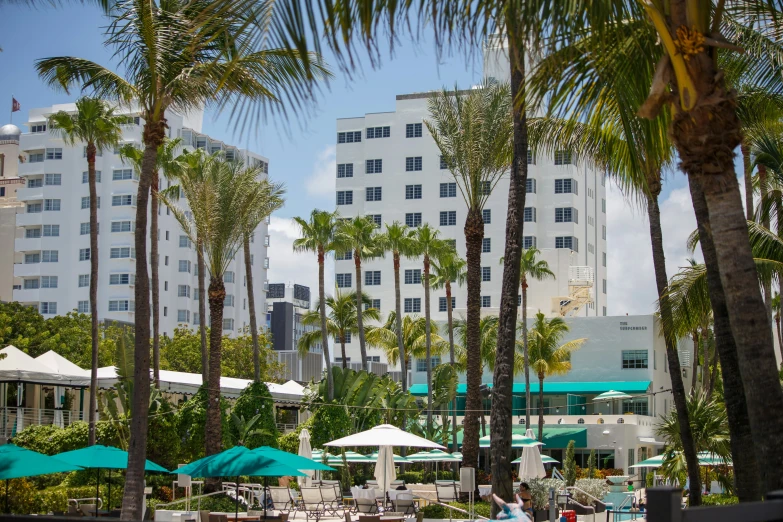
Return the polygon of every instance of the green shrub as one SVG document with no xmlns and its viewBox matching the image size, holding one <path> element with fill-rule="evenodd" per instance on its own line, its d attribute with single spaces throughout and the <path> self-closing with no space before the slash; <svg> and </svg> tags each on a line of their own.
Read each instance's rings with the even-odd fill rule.
<svg viewBox="0 0 783 522">
<path fill-rule="evenodd" d="M 468 519 L 468 515 L 458 511 L 450 510 L 441 505 L 431 504 L 426 506 L 422 509 L 423 517 L 433 519 Z M 491 505 L 487 502 L 474 502 L 474 511 L 477 515 L 490 518 Z M 469 506 L 467 503 L 455 502 L 451 502 L 450 505 L 469 512 Z"/>
<path fill-rule="evenodd" d="M 178 432 L 177 419 L 171 404 L 165 398 L 161 397 L 159 406 L 155 414 L 149 416 L 147 447 L 147 459 L 160 465 L 170 470 L 177 467 L 180 450 L 180 436 Z"/>
<path fill-rule="evenodd" d="M 606 483 L 605 479 L 595 479 L 586 478 L 576 480 L 575 486 L 589 495 L 586 495 L 580 491 L 575 491 L 574 496 L 576 501 L 586 506 L 593 505 L 593 501 L 591 497 L 594 497 L 601 500 L 606 496 L 609 491 L 608 485 Z"/>
<path fill-rule="evenodd" d="M 655 473 L 652 471 L 648 471 L 648 472 L 645 478 L 645 485 L 648 489 L 654 486 Z"/>
<path fill-rule="evenodd" d="M 94 485 L 90 486 L 70 487 L 58 486 L 37 491 L 34 486 L 33 482 L 25 479 L 17 479 L 9 481 L 9 500 L 11 511 L 17 514 L 44 514 L 57 511 L 63 512 L 68 510 L 67 501 L 71 498 L 94 498 L 96 489 Z M 123 487 L 113 485 L 111 492 L 112 504 L 117 505 L 121 503 L 123 492 Z M 106 503 L 108 500 L 108 484 L 101 484 L 99 491 L 100 496 Z"/>
<path fill-rule="evenodd" d="M 352 421 L 345 406 L 334 403 L 331 405 L 321 405 L 312 417 L 311 443 L 312 447 L 322 447 L 326 443 L 336 439 L 341 438 L 350 434 L 352 425 Z"/>
<path fill-rule="evenodd" d="M 181 405 L 177 413 L 177 430 L 181 438 L 180 451 L 180 458 L 185 462 L 191 462 L 205 456 L 205 432 L 207 393 L 206 388 L 201 387 L 194 396 Z M 230 448 L 229 423 L 227 413 L 229 405 L 227 400 L 221 398 L 221 411 L 223 442 L 224 448 Z"/>
<path fill-rule="evenodd" d="M 86 447 L 88 442 L 89 428 L 86 422 L 80 421 L 63 428 L 46 425 L 33 425 L 29 426 L 16 435 L 11 442 L 21 447 L 49 455 L 78 449 Z M 97 423 L 96 429 L 97 440 L 100 445 L 115 446 L 119 443 L 116 430 L 110 423 Z"/>
<path fill-rule="evenodd" d="M 275 421 L 274 404 L 271 394 L 265 382 L 253 382 L 241 392 L 233 408 L 232 413 L 248 421 L 256 415 L 261 415 L 254 428 L 268 432 L 268 434 L 258 434 L 251 437 L 247 440 L 245 445 L 249 448 L 254 448 L 262 446 L 268 446 L 277 447 L 278 434 Z M 231 428 L 232 440 L 236 441 L 238 436 L 233 422 Z"/>
<path fill-rule="evenodd" d="M 563 464 L 563 473 L 565 480 L 567 486 L 573 486 L 577 477 L 574 450 L 575 443 L 572 439 L 568 444 Z"/>
<path fill-rule="evenodd" d="M 408 471 L 399 474 L 397 478 L 399 480 L 403 480 L 407 484 L 418 484 L 423 483 L 423 472 L 419 471 Z"/>
<path fill-rule="evenodd" d="M 304 422 L 300 424 L 291 432 L 279 436 L 277 442 L 277 447 L 282 450 L 292 453 L 298 453 L 299 445 L 299 437 L 302 430 L 306 428 L 310 431 L 312 431 L 312 416 Z"/>
<path fill-rule="evenodd" d="M 738 504 L 738 497 L 730 495 L 722 494 L 713 494 L 709 495 L 702 495 L 702 504 L 706 506 L 714 506 L 727 505 Z"/>
</svg>

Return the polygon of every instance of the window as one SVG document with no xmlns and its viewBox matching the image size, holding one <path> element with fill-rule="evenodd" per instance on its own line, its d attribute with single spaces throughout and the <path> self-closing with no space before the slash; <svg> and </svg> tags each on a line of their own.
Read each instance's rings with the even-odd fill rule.
<svg viewBox="0 0 783 522">
<path fill-rule="evenodd" d="M 535 164 L 535 158 L 534 154 L 532 150 L 528 149 L 527 152 L 527 163 L 528 165 Z"/>
<path fill-rule="evenodd" d="M 41 232 L 42 232 L 41 228 L 30 228 L 25 230 L 25 238 L 30 239 L 40 238 L 41 236 Z"/>
<path fill-rule="evenodd" d="M 191 273 L 191 262 L 187 260 L 180 260 L 178 263 L 178 271 L 182 273 L 183 272 Z"/>
<path fill-rule="evenodd" d="M 111 224 L 111 232 L 114 233 L 131 232 L 135 230 L 135 221 L 113 221 Z"/>
<path fill-rule="evenodd" d="M 42 250 L 42 263 L 54 263 L 58 262 L 59 258 L 59 250 Z"/>
<path fill-rule="evenodd" d="M 416 372 L 427 372 L 427 359 L 416 359 Z M 440 356 L 430 357 L 431 364 L 430 367 L 433 368 L 440 364 Z"/>
<path fill-rule="evenodd" d="M 479 194 L 485 196 L 487 196 L 491 194 L 492 186 L 490 181 L 481 181 L 480 183 L 479 190 Z"/>
<path fill-rule="evenodd" d="M 517 305 L 518 307 L 522 306 L 522 301 L 521 296 L 522 298 L 521 294 L 518 294 L 517 297 Z"/>
<path fill-rule="evenodd" d="M 131 194 L 127 194 L 125 195 L 118 195 L 112 196 L 112 206 L 136 206 L 136 196 Z"/>
<path fill-rule="evenodd" d="M 456 211 L 441 211 L 440 214 L 440 226 L 456 226 Z"/>
<path fill-rule="evenodd" d="M 47 148 L 46 151 L 46 160 L 61 160 L 62 158 L 62 148 Z"/>
<path fill-rule="evenodd" d="M 483 267 L 481 267 L 481 271 L 482 279 L 483 282 L 487 282 L 491 281 L 491 267 L 487 266 Z"/>
<path fill-rule="evenodd" d="M 457 187 L 455 181 L 450 183 L 440 183 L 440 197 L 443 198 L 456 197 L 457 193 Z"/>
<path fill-rule="evenodd" d="M 602 252 L 602 266 L 606 267 L 607 265 L 607 259 L 606 252 Z"/>
<path fill-rule="evenodd" d="M 228 294 L 225 296 L 224 303 L 224 308 L 227 307 L 233 307 L 235 306 L 235 302 L 234 295 L 232 294 Z"/>
<path fill-rule="evenodd" d="M 577 181 L 572 179 L 555 179 L 555 194 L 567 193 L 578 194 L 577 185 Z"/>
<path fill-rule="evenodd" d="M 353 164 L 349 163 L 347 164 L 337 164 L 337 178 L 353 178 Z"/>
<path fill-rule="evenodd" d="M 50 314 L 52 315 L 57 314 L 57 302 L 40 302 L 40 314 Z"/>
<path fill-rule="evenodd" d="M 370 286 L 377 286 L 381 285 L 381 271 L 365 271 L 365 285 Z"/>
<path fill-rule="evenodd" d="M 58 276 L 41 276 L 41 288 L 58 288 Z"/>
<path fill-rule="evenodd" d="M 102 157 L 102 150 L 98 149 L 96 149 L 96 154 L 95 152 L 96 157 Z M 87 156 L 87 146 L 83 146 L 83 157 L 86 158 Z"/>
<path fill-rule="evenodd" d="M 89 301 L 78 301 L 77 305 L 77 309 L 78 313 L 82 313 L 86 314 L 90 313 L 90 310 Z"/>
<path fill-rule="evenodd" d="M 447 307 L 448 303 L 446 297 L 439 297 L 439 312 L 446 312 L 448 311 Z M 456 299 L 455 297 L 451 297 L 451 307 L 453 311 L 456 307 Z"/>
<path fill-rule="evenodd" d="M 43 162 L 44 160 L 44 153 L 40 152 L 36 152 L 38 153 L 29 153 L 28 156 L 28 162 L 31 163 L 36 163 Z"/>
<path fill-rule="evenodd" d="M 188 237 L 188 236 L 184 235 L 180 235 L 179 238 L 179 247 L 182 248 L 190 248 L 192 247 L 192 243 Z"/>
<path fill-rule="evenodd" d="M 61 186 L 61 176 L 63 175 L 59 174 L 45 174 L 44 179 L 44 184 L 48 186 Z"/>
<path fill-rule="evenodd" d="M 555 223 L 569 222 L 578 223 L 578 213 L 577 209 L 570 207 L 565 207 L 561 208 L 555 208 Z"/>
<path fill-rule="evenodd" d="M 366 201 L 370 202 L 375 201 L 382 201 L 382 187 L 366 187 Z"/>
<path fill-rule="evenodd" d="M 490 253 L 491 251 L 491 238 L 483 238 L 482 241 L 482 253 Z"/>
<path fill-rule="evenodd" d="M 406 124 L 406 138 L 413 138 L 422 137 L 422 127 L 423 127 L 422 123 L 415 123 L 411 124 Z"/>
<path fill-rule="evenodd" d="M 404 284 L 421 284 L 421 269 L 406 269 L 404 272 Z"/>
<path fill-rule="evenodd" d="M 78 287 L 89 287 L 90 281 L 90 275 L 88 274 L 80 274 L 78 277 Z"/>
<path fill-rule="evenodd" d="M 422 171 L 422 157 L 406 157 L 406 171 Z"/>
<path fill-rule="evenodd" d="M 382 215 L 380 214 L 367 214 L 369 215 L 365 216 L 374 222 L 376 226 L 380 228 L 382 225 Z"/>
<path fill-rule="evenodd" d="M 605 213 L 606 213 L 606 201 L 603 197 L 602 199 L 602 212 Z"/>
<path fill-rule="evenodd" d="M 233 331 L 234 329 L 234 319 L 232 318 L 227 318 L 223 319 L 223 330 L 226 331 Z"/>
<path fill-rule="evenodd" d="M 422 213 L 406 213 L 405 218 L 405 222 L 408 227 L 417 227 L 421 226 L 422 222 Z"/>
<path fill-rule="evenodd" d="M 382 127 L 370 127 L 366 128 L 366 138 L 369 139 L 386 138 L 390 137 L 390 126 L 384 126 Z"/>
<path fill-rule="evenodd" d="M 347 143 L 361 142 L 362 135 L 361 131 L 350 131 L 346 132 L 338 132 L 338 144 Z"/>
<path fill-rule="evenodd" d="M 421 313 L 421 298 L 404 298 L 404 313 Z"/>
<path fill-rule="evenodd" d="M 367 303 L 364 304 L 364 310 L 368 310 L 369 308 L 373 308 L 379 311 L 380 313 L 381 305 L 381 300 L 379 299 L 371 299 L 371 301 L 369 304 Z"/>
<path fill-rule="evenodd" d="M 351 260 L 353 259 L 351 250 L 343 251 L 343 252 L 339 251 L 335 252 L 335 259 L 338 260 Z"/>
<path fill-rule="evenodd" d="M 649 415 L 648 406 L 648 398 L 639 398 L 641 399 L 625 400 L 624 399 L 622 412 L 631 412 L 637 415 L 642 415 L 646 416 Z M 632 449 L 629 449 L 629 458 L 633 457 L 632 456 Z M 621 419 L 618 419 L 618 424 Z"/>
<path fill-rule="evenodd" d="M 352 284 L 352 273 L 342 273 L 340 274 L 335 274 L 335 283 L 338 288 L 350 288 Z"/>
<path fill-rule="evenodd" d="M 61 211 L 61 199 L 44 199 L 44 211 Z"/>
<path fill-rule="evenodd" d="M 88 171 L 84 171 L 82 175 L 82 183 L 86 185 L 89 181 L 89 173 Z M 96 171 L 96 183 L 100 183 L 101 181 L 101 171 Z"/>
<path fill-rule="evenodd" d="M 622 350 L 622 369 L 648 369 L 648 350 Z"/>
<path fill-rule="evenodd" d="M 90 196 L 86 196 L 81 198 L 81 209 L 89 209 L 90 207 Z M 97 208 L 100 208 L 100 203 L 101 199 L 99 196 L 97 199 Z"/>
<path fill-rule="evenodd" d="M 449 248 L 455 252 L 456 252 L 456 239 L 444 239 L 444 241 L 448 246 Z"/>
<path fill-rule="evenodd" d="M 46 132 L 47 128 L 46 124 L 44 123 L 40 123 L 42 124 L 31 124 L 30 127 L 30 133 L 41 133 Z"/>
<path fill-rule="evenodd" d="M 59 231 L 60 233 L 60 225 L 43 225 L 43 237 L 60 237 Z"/>
<path fill-rule="evenodd" d="M 370 159 L 366 161 L 366 174 L 382 173 L 382 159 Z"/>
<path fill-rule="evenodd" d="M 353 191 L 337 191 L 337 205 L 352 205 L 353 201 Z"/>
<path fill-rule="evenodd" d="M 109 285 L 127 285 L 132 284 L 131 274 L 127 273 L 116 273 L 110 274 L 109 281 Z"/>
<path fill-rule="evenodd" d="M 607 292 L 607 281 L 608 280 L 604 279 L 602 281 L 602 289 L 604 294 L 608 293 Z"/>
<path fill-rule="evenodd" d="M 180 323 L 189 323 L 190 321 L 190 311 L 188 310 L 183 310 L 179 309 L 177 313 L 177 322 Z"/>
<path fill-rule="evenodd" d="M 481 296 L 481 307 L 483 308 L 487 308 L 491 307 L 491 296 Z"/>
<path fill-rule="evenodd" d="M 196 325 L 200 325 L 200 319 L 199 314 L 198 312 L 194 312 L 193 317 L 193 324 Z"/>
<path fill-rule="evenodd" d="M 566 165 L 571 164 L 571 151 L 566 151 L 560 150 L 562 151 L 555 151 L 554 160 L 555 165 Z"/>
<path fill-rule="evenodd" d="M 191 294 L 191 287 L 188 285 L 178 285 L 178 297 L 187 297 L 189 298 Z"/>
<path fill-rule="evenodd" d="M 422 199 L 422 185 L 406 185 L 405 190 L 405 200 L 418 199 Z"/>
<path fill-rule="evenodd" d="M 350 343 L 351 341 L 351 332 L 346 331 L 345 333 L 344 331 L 344 342 L 346 343 Z M 339 337 L 335 337 L 335 344 L 341 344 L 342 341 L 341 341 Z"/>
<path fill-rule="evenodd" d="M 561 237 L 555 237 L 555 248 L 567 248 L 572 250 L 578 252 L 578 238 L 571 236 L 565 236 Z"/>
<path fill-rule="evenodd" d="M 40 263 L 40 253 L 34 253 L 30 254 L 25 254 L 25 264 L 35 264 Z"/>
<path fill-rule="evenodd" d="M 224 274 L 223 279 L 224 283 L 234 283 L 235 281 L 235 273 L 232 271 L 226 271 Z"/>
<path fill-rule="evenodd" d="M 128 300 L 109 300 L 109 312 L 135 311 L 135 302 Z"/>
<path fill-rule="evenodd" d="M 526 182 L 526 193 L 529 194 L 536 193 L 536 180 L 533 178 L 528 178 Z"/>
<path fill-rule="evenodd" d="M 448 169 L 448 167 L 446 161 L 442 155 L 440 157 L 439 155 L 440 168 L 441 170 Z"/>
<path fill-rule="evenodd" d="M 606 226 L 604 225 L 602 225 L 602 239 L 606 240 Z"/>
<path fill-rule="evenodd" d="M 90 222 L 80 223 L 80 235 L 89 235 L 90 231 Z"/>
<path fill-rule="evenodd" d="M 536 240 L 536 236 L 524 236 L 523 239 L 523 248 L 525 249 L 536 248 L 537 241 Z"/>
<path fill-rule="evenodd" d="M 38 289 L 40 287 L 40 283 L 39 279 L 35 278 L 37 279 L 25 279 L 23 283 L 23 288 L 26 290 L 34 289 Z"/>
<path fill-rule="evenodd" d="M 27 188 L 39 188 L 43 186 L 43 179 L 41 178 L 29 178 L 27 182 Z"/>
<path fill-rule="evenodd" d="M 536 222 L 536 208 L 534 207 L 525 207 L 524 210 L 524 222 Z"/>
<path fill-rule="evenodd" d="M 117 258 L 126 258 L 135 259 L 135 248 L 129 247 L 112 247 L 110 250 L 110 258 L 114 259 Z"/>
<path fill-rule="evenodd" d="M 135 174 L 133 169 L 120 169 L 112 171 L 112 181 L 131 180 L 133 179 L 138 180 L 138 178 Z"/>
<path fill-rule="evenodd" d="M 605 306 L 603 306 L 603 316 L 607 316 L 607 307 Z"/>
<path fill-rule="evenodd" d="M 40 203 L 28 203 L 26 209 L 27 213 L 41 213 L 43 208 L 42 204 Z"/>
<path fill-rule="evenodd" d="M 482 212 L 482 217 L 484 224 L 491 224 L 491 209 L 483 209 Z"/>
<path fill-rule="evenodd" d="M 593 254 L 594 252 L 594 246 L 590 243 L 588 243 L 588 253 Z"/>
</svg>

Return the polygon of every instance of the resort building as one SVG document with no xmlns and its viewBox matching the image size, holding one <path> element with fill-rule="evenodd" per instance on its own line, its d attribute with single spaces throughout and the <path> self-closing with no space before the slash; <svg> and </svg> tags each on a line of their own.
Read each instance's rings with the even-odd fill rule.
<svg viewBox="0 0 783 522">
<path fill-rule="evenodd" d="M 44 316 L 64 314 L 70 311 L 89 312 L 90 243 L 89 238 L 89 199 L 85 145 L 69 146 L 47 127 L 47 117 L 59 111 L 76 112 L 75 103 L 30 110 L 26 130 L 19 138 L 19 173 L 26 185 L 17 192 L 17 199 L 25 205 L 24 213 L 17 216 L 16 225 L 22 229 L 22 236 L 15 241 L 16 263 L 13 274 L 21 283 L 12 295 L 15 301 L 37 307 Z M 134 323 L 134 300 L 135 260 L 134 235 L 138 176 L 131 166 L 122 162 L 117 149 L 104 151 L 96 160 L 100 232 L 99 237 L 99 318 L 103 320 Z M 199 324 L 197 261 L 196 250 L 168 208 L 161 204 L 158 208 L 159 232 L 160 332 L 171 336 L 178 325 L 194 328 Z M 169 138 L 182 138 L 185 149 L 201 148 L 211 153 L 223 151 L 228 159 L 239 159 L 262 167 L 265 176 L 268 172 L 268 159 L 213 139 L 201 132 L 203 113 L 185 115 L 171 113 L 166 115 Z M 223 324 L 224 335 L 233 335 L 249 323 L 246 294 L 244 257 L 240 251 L 225 273 L 226 297 Z M 267 223 L 261 223 L 251 240 L 251 262 L 254 273 L 256 307 L 265 310 L 265 285 L 269 263 L 267 249 L 269 243 Z M 131 122 L 123 131 L 123 142 L 141 146 L 142 121 L 137 111 L 125 109 Z M 172 184 L 163 178 L 160 185 L 165 188 Z"/>
<path fill-rule="evenodd" d="M 14 252 L 14 243 L 17 238 L 21 238 L 21 231 L 16 224 L 16 215 L 24 212 L 24 204 L 17 199 L 16 194 L 18 189 L 24 186 L 24 180 L 18 177 L 19 142 L 21 130 L 13 124 L 0 126 L 0 302 L 12 300 L 15 287 L 21 285 L 21 281 L 14 277 L 14 265 L 19 259 L 19 255 Z"/>
<path fill-rule="evenodd" d="M 396 221 L 415 227 L 425 223 L 438 228 L 443 238 L 454 241 L 459 255 L 465 256 L 464 224 L 467 209 L 459 190 L 424 122 L 428 117 L 427 103 L 436 91 L 397 95 L 394 110 L 338 119 L 336 141 L 336 208 L 342 216 L 370 216 L 379 226 Z M 537 247 L 557 278 L 553 280 L 529 281 L 528 316 L 540 311 L 549 316 L 601 317 L 607 314 L 606 219 L 605 175 L 573 160 L 569 151 L 558 151 L 553 157 L 537 156 L 531 151 L 528 156 L 528 173 L 526 204 L 524 211 L 524 247 Z M 482 283 L 481 304 L 486 314 L 498 314 L 503 266 L 498 263 L 504 252 L 508 189 L 508 177 L 504 176 L 493 189 L 484 209 L 485 235 L 482 247 Z M 384 317 L 395 307 L 393 262 L 391 256 L 363 262 L 363 288 Z M 405 314 L 424 314 L 424 297 L 421 282 L 423 269 L 421 259 L 401 259 L 402 307 Z M 490 42 L 485 49 L 484 76 L 508 82 L 509 61 L 503 49 Z M 346 291 L 356 288 L 354 264 L 349 253 L 337 252 L 334 263 L 335 284 Z M 445 322 L 447 305 L 444 289 L 432 291 L 431 312 L 434 319 Z M 457 316 L 466 312 L 466 287 L 455 287 L 453 291 L 453 307 Z M 353 362 L 359 359 L 358 340 L 353 339 L 349 346 L 349 356 Z M 386 363 L 380 351 L 368 348 L 368 354 Z"/>
</svg>

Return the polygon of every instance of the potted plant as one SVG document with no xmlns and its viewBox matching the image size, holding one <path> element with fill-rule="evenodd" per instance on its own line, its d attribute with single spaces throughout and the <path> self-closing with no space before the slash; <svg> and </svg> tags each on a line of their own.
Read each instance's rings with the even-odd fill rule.
<svg viewBox="0 0 783 522">
<path fill-rule="evenodd" d="M 535 479 L 528 481 L 532 499 L 532 504 L 534 515 L 534 521 L 545 521 L 549 520 L 549 493 L 551 488 L 554 488 L 556 493 L 562 490 L 565 486 L 564 482 L 558 479 Z M 559 517 L 559 510 L 556 506 L 556 518 Z"/>
</svg>

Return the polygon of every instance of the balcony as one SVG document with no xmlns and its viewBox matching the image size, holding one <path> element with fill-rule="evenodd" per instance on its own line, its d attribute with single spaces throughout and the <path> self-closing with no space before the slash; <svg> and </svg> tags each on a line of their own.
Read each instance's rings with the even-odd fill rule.
<svg viewBox="0 0 783 522">
<path fill-rule="evenodd" d="M 28 264 L 20 263 L 14 263 L 14 277 L 31 277 L 40 276 L 41 270 L 41 263 L 32 263 Z"/>
<path fill-rule="evenodd" d="M 43 187 L 36 187 L 34 188 L 22 188 L 18 189 L 17 194 L 17 199 L 20 201 L 27 201 L 42 200 L 44 196 L 43 193 Z"/>
<path fill-rule="evenodd" d="M 16 238 L 15 241 L 15 251 L 20 252 L 38 251 L 41 250 L 42 238 Z"/>
<path fill-rule="evenodd" d="M 50 142 L 51 138 L 54 136 L 48 132 L 24 133 L 21 137 L 20 149 L 22 147 L 25 151 L 30 150 L 41 150 L 46 149 L 47 145 L 51 147 Z"/>
<path fill-rule="evenodd" d="M 18 168 L 18 175 L 22 177 L 34 175 L 40 175 L 44 174 L 45 169 L 44 168 L 45 162 L 35 162 L 31 163 L 28 161 L 24 163 L 19 163 Z"/>
<path fill-rule="evenodd" d="M 16 223 L 18 227 L 33 226 L 41 225 L 43 220 L 43 213 L 25 213 L 21 214 L 16 214 Z"/>
<path fill-rule="evenodd" d="M 21 290 L 14 290 L 13 295 L 14 301 L 25 303 L 40 302 L 40 289 L 23 289 Z"/>
</svg>

